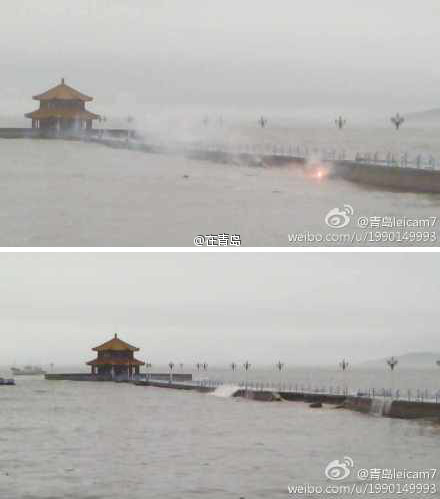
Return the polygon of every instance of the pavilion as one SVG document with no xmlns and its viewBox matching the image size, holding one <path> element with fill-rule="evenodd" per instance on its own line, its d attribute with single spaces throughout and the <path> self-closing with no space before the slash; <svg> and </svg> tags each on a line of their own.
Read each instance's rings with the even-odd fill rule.
<svg viewBox="0 0 440 499">
<path fill-rule="evenodd" d="M 92 129 L 93 120 L 101 119 L 99 115 L 89 112 L 85 107 L 85 103 L 94 99 L 82 93 L 67 85 L 63 77 L 60 84 L 41 94 L 32 98 L 40 102 L 40 108 L 33 112 L 24 115 L 32 120 L 32 128 L 63 130 L 71 130 Z"/>
<path fill-rule="evenodd" d="M 146 364 L 145 362 L 138 360 L 134 357 L 134 353 L 140 349 L 123 341 L 115 334 L 112 339 L 92 349 L 97 352 L 97 358 L 85 364 L 91 366 L 91 374 L 96 375 L 114 378 L 127 378 L 131 379 L 134 375 L 138 375 L 140 371 L 140 367 Z"/>
</svg>

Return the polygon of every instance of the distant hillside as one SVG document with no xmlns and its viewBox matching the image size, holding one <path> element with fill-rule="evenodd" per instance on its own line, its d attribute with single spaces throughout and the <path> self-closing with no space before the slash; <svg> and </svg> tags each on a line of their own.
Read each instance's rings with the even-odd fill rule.
<svg viewBox="0 0 440 499">
<path fill-rule="evenodd" d="M 426 111 L 409 113 L 405 114 L 405 117 L 408 122 L 424 122 L 432 124 L 436 123 L 440 125 L 440 108 L 436 109 L 428 110 Z"/>
<path fill-rule="evenodd" d="M 432 368 L 436 367 L 437 361 L 440 361 L 440 353 L 422 352 L 416 352 L 414 353 L 410 353 L 399 356 L 395 356 L 399 362 L 399 367 L 424 368 Z M 390 357 L 385 358 L 363 362 L 362 366 L 367 367 L 371 367 L 382 366 L 386 365 L 386 359 Z M 439 368 L 439 375 L 440 373 L 440 366 Z"/>
</svg>

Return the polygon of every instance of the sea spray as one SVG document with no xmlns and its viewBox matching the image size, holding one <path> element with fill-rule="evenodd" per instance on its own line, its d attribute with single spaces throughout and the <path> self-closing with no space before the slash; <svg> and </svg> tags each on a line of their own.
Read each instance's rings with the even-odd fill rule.
<svg viewBox="0 0 440 499">
<path fill-rule="evenodd" d="M 385 416 L 389 414 L 392 406 L 393 400 L 392 398 L 373 398 L 371 403 L 370 414 L 374 415 L 375 416 Z"/>
<path fill-rule="evenodd" d="M 234 396 L 240 389 L 240 387 L 236 385 L 229 384 L 225 384 L 216 388 L 216 390 L 211 394 L 214 396 L 224 398 L 230 398 Z"/>
</svg>

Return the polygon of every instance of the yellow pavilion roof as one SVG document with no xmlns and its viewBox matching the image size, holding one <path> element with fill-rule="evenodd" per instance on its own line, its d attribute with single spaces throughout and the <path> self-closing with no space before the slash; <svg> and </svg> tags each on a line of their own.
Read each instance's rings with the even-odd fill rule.
<svg viewBox="0 0 440 499">
<path fill-rule="evenodd" d="M 118 351 L 124 351 L 126 350 L 137 351 L 140 349 L 127 343 L 118 338 L 117 334 L 115 334 L 114 338 L 92 349 L 95 351 L 105 351 L 109 350 Z"/>
<path fill-rule="evenodd" d="M 60 84 L 39 95 L 33 96 L 34 100 L 44 101 L 57 100 L 78 100 L 86 102 L 92 101 L 93 98 L 84 94 L 69 86 L 65 84 L 65 81 L 63 77 Z"/>
</svg>

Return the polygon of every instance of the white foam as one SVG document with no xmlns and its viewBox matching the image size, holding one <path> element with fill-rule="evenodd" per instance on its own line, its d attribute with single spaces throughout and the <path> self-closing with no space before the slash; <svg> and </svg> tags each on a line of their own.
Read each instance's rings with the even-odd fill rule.
<svg viewBox="0 0 440 499">
<path fill-rule="evenodd" d="M 212 394 L 212 395 L 223 398 L 229 398 L 234 396 L 240 388 L 239 386 L 235 385 L 226 384 L 218 387 L 216 389 Z"/>
<path fill-rule="evenodd" d="M 390 411 L 393 401 L 391 398 L 373 398 L 370 410 L 370 414 L 374 415 L 375 416 L 381 416 L 388 415 Z"/>
</svg>

